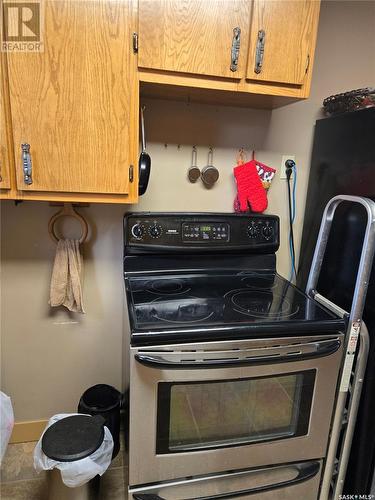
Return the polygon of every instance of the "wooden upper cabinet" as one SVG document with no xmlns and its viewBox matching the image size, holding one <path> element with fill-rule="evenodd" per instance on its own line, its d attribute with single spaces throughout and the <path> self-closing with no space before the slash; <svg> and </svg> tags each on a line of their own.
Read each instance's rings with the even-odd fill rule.
<svg viewBox="0 0 375 500">
<path fill-rule="evenodd" d="M 5 81 L 3 71 L 4 55 L 0 52 L 0 189 L 10 189 L 11 185 L 10 180 L 10 167 L 9 160 L 10 158 L 7 140 L 6 118 L 5 111 Z"/>
<path fill-rule="evenodd" d="M 129 165 L 135 163 L 138 149 L 137 140 L 136 111 L 137 87 L 135 71 L 131 62 L 132 50 L 131 0 L 42 0 L 41 6 L 44 11 L 44 53 L 9 53 L 10 98 L 16 166 L 17 186 L 18 190 L 78 193 L 125 194 L 129 192 Z M 32 163 L 32 184 L 25 183 L 22 165 L 21 145 L 25 143 L 29 143 Z"/>
<path fill-rule="evenodd" d="M 228 78 L 241 78 L 245 75 L 247 42 L 248 42 L 251 7 L 251 0 L 138 0 L 139 12 L 139 41 L 138 64 L 140 68 Z M 231 52 L 234 35 L 233 30 L 237 27 L 241 28 L 240 41 L 241 46 L 237 72 L 231 70 Z"/>
<path fill-rule="evenodd" d="M 316 0 L 254 0 L 252 17 L 247 78 L 252 80 L 266 82 L 273 82 L 290 85 L 303 85 L 308 69 L 313 57 L 319 13 L 320 2 Z M 257 47 L 262 30 L 264 38 L 263 60 L 260 72 L 255 72 Z"/>
</svg>

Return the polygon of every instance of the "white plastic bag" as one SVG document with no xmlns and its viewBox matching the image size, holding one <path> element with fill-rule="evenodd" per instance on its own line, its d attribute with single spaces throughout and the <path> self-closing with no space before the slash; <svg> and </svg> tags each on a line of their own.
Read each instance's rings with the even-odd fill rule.
<svg viewBox="0 0 375 500">
<path fill-rule="evenodd" d="M 43 453 L 41 445 L 43 435 L 39 440 L 34 450 L 34 468 L 38 473 L 44 470 L 50 470 L 56 468 L 60 470 L 63 483 L 69 487 L 79 487 L 86 483 L 97 475 L 103 475 L 107 469 L 111 462 L 114 443 L 112 436 L 108 428 L 104 426 L 104 440 L 100 447 L 93 453 L 87 457 L 76 461 L 68 462 L 59 462 L 49 458 Z M 77 414 L 57 414 L 50 419 L 44 432 L 54 423 L 64 418 Z"/>
<path fill-rule="evenodd" d="M 1 465 L 8 443 L 13 429 L 14 423 L 14 415 L 12 406 L 10 398 L 4 393 L 0 391 L 0 465 Z"/>
</svg>

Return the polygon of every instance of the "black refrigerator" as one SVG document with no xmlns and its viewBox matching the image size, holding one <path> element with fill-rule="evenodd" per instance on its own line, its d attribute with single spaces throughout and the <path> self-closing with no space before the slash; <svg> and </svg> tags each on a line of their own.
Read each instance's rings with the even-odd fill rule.
<svg viewBox="0 0 375 500">
<path fill-rule="evenodd" d="M 369 108 L 319 120 L 316 122 L 302 238 L 297 283 L 300 288 L 305 289 L 322 216 L 326 204 L 334 195 L 345 194 L 364 196 L 375 200 L 375 108 Z M 343 202 L 336 211 L 317 288 L 320 293 L 345 309 L 350 310 L 359 258 L 367 219 L 363 207 Z M 364 319 L 370 332 L 370 351 L 365 379 L 344 490 L 344 494 L 370 494 L 375 461 L 375 267 L 373 265 L 364 314 Z"/>
</svg>

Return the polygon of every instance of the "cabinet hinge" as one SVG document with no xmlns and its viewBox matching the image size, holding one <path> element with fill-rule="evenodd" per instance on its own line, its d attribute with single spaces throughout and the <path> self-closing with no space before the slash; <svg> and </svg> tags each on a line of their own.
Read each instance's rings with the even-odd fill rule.
<svg viewBox="0 0 375 500">
<path fill-rule="evenodd" d="M 129 167 L 129 182 L 132 183 L 134 179 L 134 167 L 135 166 L 131 165 Z"/>
<path fill-rule="evenodd" d="M 310 63 L 310 56 L 308 53 L 307 57 L 307 61 L 306 65 L 305 74 L 307 74 L 309 69 Z"/>
<path fill-rule="evenodd" d="M 132 36 L 133 44 L 133 51 L 134 53 L 138 53 L 138 35 L 135 31 Z"/>
</svg>

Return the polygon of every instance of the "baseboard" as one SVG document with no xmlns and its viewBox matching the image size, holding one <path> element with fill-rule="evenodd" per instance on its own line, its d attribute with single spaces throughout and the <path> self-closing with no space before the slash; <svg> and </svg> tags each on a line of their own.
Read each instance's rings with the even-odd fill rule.
<svg viewBox="0 0 375 500">
<path fill-rule="evenodd" d="M 10 443 L 17 443 L 35 441 L 39 440 L 47 424 L 48 420 L 35 420 L 37 421 L 32 421 L 18 422 L 14 424 L 12 435 L 11 433 Z"/>
</svg>

